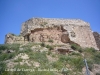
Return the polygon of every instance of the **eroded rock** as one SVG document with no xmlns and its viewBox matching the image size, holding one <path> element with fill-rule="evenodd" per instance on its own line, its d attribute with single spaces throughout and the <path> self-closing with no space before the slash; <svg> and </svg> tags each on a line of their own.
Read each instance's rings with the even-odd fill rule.
<svg viewBox="0 0 100 75">
<path fill-rule="evenodd" d="M 95 39 L 91 30 L 90 27 L 89 23 L 83 21 L 79 19 L 58 19 L 42 18 L 33 18 L 31 19 L 30 19 L 22 24 L 21 32 L 20 35 L 22 36 L 18 37 L 14 36 L 10 34 L 8 34 L 6 35 L 6 39 L 5 43 L 18 43 L 33 42 L 48 42 L 49 39 L 54 41 L 52 42 L 55 44 L 70 43 L 68 42 L 72 41 L 78 44 L 83 47 L 92 47 L 96 49 L 97 50 L 99 50 L 96 43 Z M 63 34 L 63 33 L 67 33 L 68 34 Z"/>
<path fill-rule="evenodd" d="M 97 46 L 99 49 L 100 51 L 100 34 L 96 32 L 93 32 L 94 37 L 96 41 Z"/>
</svg>

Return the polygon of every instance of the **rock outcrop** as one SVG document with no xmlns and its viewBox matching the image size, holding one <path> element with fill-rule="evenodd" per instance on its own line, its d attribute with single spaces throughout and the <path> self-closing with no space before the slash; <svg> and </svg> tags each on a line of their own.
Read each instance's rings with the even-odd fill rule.
<svg viewBox="0 0 100 75">
<path fill-rule="evenodd" d="M 89 23 L 83 21 L 79 19 L 58 19 L 42 18 L 34 18 L 30 19 L 22 24 L 21 32 L 20 34 L 23 38 L 24 42 L 49 42 L 51 39 L 54 44 L 70 43 L 71 41 L 76 43 L 83 47 L 92 47 L 98 50 L 96 42 L 92 32 L 90 28 L 90 27 Z M 11 37 L 6 36 L 6 42 L 4 43 L 11 43 L 16 41 L 14 40 L 10 42 L 11 38 Z"/>
<path fill-rule="evenodd" d="M 24 37 L 22 36 L 17 36 L 11 33 L 8 33 L 5 37 L 5 43 L 8 44 L 19 43 L 20 44 L 24 43 Z"/>
<path fill-rule="evenodd" d="M 99 49 L 100 51 L 100 34 L 96 32 L 93 32 L 93 34 L 95 38 L 97 46 Z"/>
</svg>

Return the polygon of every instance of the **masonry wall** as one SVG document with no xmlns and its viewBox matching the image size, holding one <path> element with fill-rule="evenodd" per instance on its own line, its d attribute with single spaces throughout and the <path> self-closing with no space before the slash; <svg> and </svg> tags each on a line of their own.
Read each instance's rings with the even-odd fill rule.
<svg viewBox="0 0 100 75">
<path fill-rule="evenodd" d="M 60 26 L 64 28 L 67 32 L 69 35 L 70 40 L 78 44 L 83 47 L 95 47 L 93 48 L 98 49 L 97 46 L 96 42 L 93 35 L 92 31 L 91 31 L 89 23 L 86 22 L 79 19 L 54 19 L 50 18 L 52 19 L 48 18 L 34 18 L 30 19 L 22 24 L 22 28 L 21 32 L 22 36 L 24 36 L 28 34 L 31 34 L 31 31 L 37 28 L 48 28 L 53 27 L 51 28 L 58 26 L 59 27 Z M 51 32 L 52 34 L 52 31 Z"/>
<path fill-rule="evenodd" d="M 52 40 L 54 40 L 55 45 L 57 43 L 67 43 L 69 40 L 78 44 L 83 47 L 92 47 L 98 50 L 98 49 L 95 39 L 91 30 L 90 27 L 89 23 L 86 22 L 79 19 L 54 19 L 50 18 L 52 19 L 48 18 L 33 18 L 28 20 L 22 24 L 21 32 L 20 34 L 24 40 L 20 40 L 21 42 L 25 41 L 38 42 L 42 42 L 40 37 L 42 33 L 44 39 L 42 40 L 47 41 L 48 41 L 51 36 L 53 37 Z M 65 37 L 62 40 L 62 37 L 56 38 L 58 35 L 61 36 Z M 42 29 L 42 31 L 40 30 L 38 30 L 38 29 Z M 62 29 L 59 29 L 60 27 Z M 57 39 L 58 41 L 55 40 Z M 51 31 L 50 29 L 51 27 Z M 58 29 L 56 29 L 57 27 Z M 37 31 L 36 30 L 37 28 Z"/>
</svg>

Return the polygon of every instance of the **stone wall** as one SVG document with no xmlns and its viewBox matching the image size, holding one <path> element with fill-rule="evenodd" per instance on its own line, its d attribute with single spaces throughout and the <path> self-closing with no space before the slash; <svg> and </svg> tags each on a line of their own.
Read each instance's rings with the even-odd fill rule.
<svg viewBox="0 0 100 75">
<path fill-rule="evenodd" d="M 57 27 L 49 28 L 39 28 L 32 30 L 31 29 L 31 34 L 29 36 L 29 41 L 34 42 L 52 42 L 54 44 L 59 44 L 66 43 L 70 42 L 70 41 L 67 31 L 65 31 L 59 26 L 60 27 L 55 26 Z"/>
<path fill-rule="evenodd" d="M 24 43 L 24 37 L 22 36 L 17 36 L 11 33 L 8 33 L 5 37 L 5 43 L 7 44 L 11 44 L 16 43 L 20 44 Z"/>
<path fill-rule="evenodd" d="M 11 34 L 7 34 L 6 37 L 5 43 L 17 43 L 32 42 L 47 42 L 51 40 L 53 41 L 53 44 L 59 44 L 66 43 L 64 44 L 69 43 L 71 42 L 71 41 L 78 44 L 83 47 L 92 47 L 98 50 L 98 46 L 99 47 L 97 43 L 97 40 L 96 42 L 93 34 L 90 28 L 90 27 L 89 23 L 83 21 L 79 19 L 56 19 L 50 18 L 52 19 L 48 18 L 33 18 L 28 20 L 22 24 L 21 32 L 20 35 L 22 36 L 16 36 Z"/>
<path fill-rule="evenodd" d="M 89 24 L 88 23 L 83 21 L 79 19 L 61 19 L 47 18 L 33 18 L 31 19 L 30 19 L 23 23 L 22 26 L 21 33 L 23 36 L 31 32 L 29 31 L 32 30 L 33 30 L 37 28 L 43 28 L 50 27 L 64 25 L 62 26 L 71 25 L 85 26 L 89 26 Z"/>
<path fill-rule="evenodd" d="M 89 23 L 83 21 L 79 19 L 57 19 L 41 18 L 34 18 L 30 19 L 22 24 L 21 35 L 24 36 L 31 35 L 28 37 L 36 36 L 37 37 L 36 39 L 34 40 L 36 41 L 38 37 L 39 38 L 40 33 L 41 32 L 44 36 L 46 31 L 48 34 L 54 35 L 56 36 L 52 39 L 54 40 L 54 38 L 57 37 L 56 33 L 57 31 L 57 34 L 61 34 L 61 36 L 63 31 L 61 32 L 58 31 L 60 30 L 56 30 L 54 29 L 50 31 L 48 30 L 50 29 L 46 30 L 44 29 L 49 28 L 62 27 L 64 31 L 65 30 L 67 34 L 68 32 L 68 36 L 70 40 L 78 44 L 83 47 L 92 47 L 98 50 L 96 42 L 92 32 L 90 28 L 90 27 Z M 34 31 L 36 29 L 43 29 L 43 31 L 42 31 L 38 32 L 40 31 L 35 32 L 33 35 L 31 31 Z M 37 32 L 37 34 L 39 33 L 39 35 L 37 36 L 36 35 Z M 59 39 L 61 39 L 60 37 Z"/>
</svg>

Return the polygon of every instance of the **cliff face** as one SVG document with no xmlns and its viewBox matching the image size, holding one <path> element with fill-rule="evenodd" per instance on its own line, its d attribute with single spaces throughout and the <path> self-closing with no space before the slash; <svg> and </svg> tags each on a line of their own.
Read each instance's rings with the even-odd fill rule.
<svg viewBox="0 0 100 75">
<path fill-rule="evenodd" d="M 97 46 L 99 49 L 100 51 L 100 34 L 96 32 L 93 32 L 93 34 L 95 38 Z"/>
<path fill-rule="evenodd" d="M 41 18 L 33 18 L 31 19 L 30 19 L 22 24 L 22 27 L 20 35 L 23 37 L 23 41 L 26 42 L 30 41 L 31 42 L 47 42 L 51 40 L 53 40 L 51 41 L 55 44 L 60 44 L 65 43 L 63 44 L 70 43 L 71 41 L 76 43 L 83 47 L 92 47 L 98 50 L 96 42 L 92 32 L 88 23 L 78 19 L 57 19 Z M 6 43 L 9 43 L 9 39 L 7 38 L 5 39 L 7 40 Z"/>
</svg>

